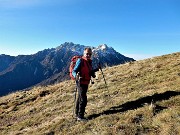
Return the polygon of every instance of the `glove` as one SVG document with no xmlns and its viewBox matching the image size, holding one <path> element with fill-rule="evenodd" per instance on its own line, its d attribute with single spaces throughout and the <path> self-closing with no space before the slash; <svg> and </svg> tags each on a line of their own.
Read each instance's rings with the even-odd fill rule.
<svg viewBox="0 0 180 135">
<path fill-rule="evenodd" d="M 98 69 L 102 69 L 101 64 L 100 66 L 100 62 L 98 65 Z"/>
<path fill-rule="evenodd" d="M 96 77 L 95 72 L 91 72 L 91 75 L 94 79 Z"/>
</svg>

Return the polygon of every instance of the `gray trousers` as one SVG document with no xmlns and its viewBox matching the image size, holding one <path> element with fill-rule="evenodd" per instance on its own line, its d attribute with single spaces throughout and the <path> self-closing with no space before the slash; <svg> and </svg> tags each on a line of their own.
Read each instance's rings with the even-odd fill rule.
<svg viewBox="0 0 180 135">
<path fill-rule="evenodd" d="M 87 104 L 87 94 L 86 96 L 87 93 L 88 85 L 82 84 L 81 83 L 78 89 L 78 97 L 76 103 L 76 111 L 75 112 L 77 117 L 82 118 L 84 118 L 85 109 Z"/>
</svg>

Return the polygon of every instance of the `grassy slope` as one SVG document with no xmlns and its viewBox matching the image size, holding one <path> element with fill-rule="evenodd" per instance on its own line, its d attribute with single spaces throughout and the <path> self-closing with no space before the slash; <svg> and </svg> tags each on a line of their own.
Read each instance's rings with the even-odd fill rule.
<svg viewBox="0 0 180 135">
<path fill-rule="evenodd" d="M 29 91 L 16 92 L 0 98 L 0 134 L 47 134 L 51 135 L 56 134 L 111 134 L 131 135 L 138 134 L 162 134 L 166 135 L 173 134 L 180 134 L 180 52 L 172 54 L 134 62 L 112 67 L 108 67 L 103 70 L 108 86 L 107 90 L 105 86 L 100 71 L 96 78 L 94 85 L 90 85 L 88 93 L 88 104 L 86 109 L 87 115 L 86 115 L 90 120 L 87 122 L 77 122 L 72 118 L 73 98 L 73 90 L 75 85 L 71 80 L 54 85 L 45 87 L 36 87 Z"/>
</svg>

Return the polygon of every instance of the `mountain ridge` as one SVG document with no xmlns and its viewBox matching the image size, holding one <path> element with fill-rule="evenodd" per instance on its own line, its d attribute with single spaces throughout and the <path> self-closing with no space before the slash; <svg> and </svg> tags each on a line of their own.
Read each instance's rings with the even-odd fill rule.
<svg viewBox="0 0 180 135">
<path fill-rule="evenodd" d="M 7 55 L 0 55 L 0 61 L 2 61 L 3 62 L 5 66 L 0 66 L 1 71 L 0 72 L 0 87 L 1 91 L 0 96 L 8 93 L 13 91 L 25 89 L 37 85 L 48 85 L 53 83 L 57 83 L 65 80 L 70 79 L 68 71 L 70 62 L 72 56 L 77 55 L 82 55 L 83 51 L 86 46 L 78 44 L 75 44 L 71 42 L 66 42 L 55 48 L 47 49 L 43 50 L 31 55 L 19 55 L 16 57 L 7 56 L 8 61 L 3 60 L 3 58 Z M 130 61 L 134 61 L 134 59 L 126 57 L 123 55 L 115 51 L 112 47 L 108 47 L 108 46 L 104 44 L 97 47 L 91 47 L 93 51 L 94 55 L 92 56 L 93 64 L 93 65 L 97 65 L 97 64 L 100 60 L 102 64 L 102 67 L 116 65 L 124 63 Z"/>
</svg>

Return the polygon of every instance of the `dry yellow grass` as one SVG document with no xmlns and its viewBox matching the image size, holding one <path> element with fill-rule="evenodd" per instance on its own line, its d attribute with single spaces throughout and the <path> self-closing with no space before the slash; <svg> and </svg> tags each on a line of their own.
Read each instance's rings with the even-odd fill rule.
<svg viewBox="0 0 180 135">
<path fill-rule="evenodd" d="M 95 84 L 89 86 L 88 97 L 88 104 L 86 110 L 89 121 L 84 123 L 82 122 L 78 122 L 72 118 L 73 100 L 74 100 L 73 93 L 75 86 L 74 81 L 67 81 L 57 84 L 45 87 L 36 87 L 28 91 L 21 91 L 4 96 L 0 98 L 0 134 L 5 135 L 35 134 L 36 135 L 51 135 L 55 134 L 60 135 L 64 134 L 65 135 L 69 134 L 73 135 L 80 134 L 90 134 L 107 135 L 111 134 L 128 135 L 142 134 L 157 135 L 161 134 L 166 135 L 173 135 L 180 134 L 180 52 L 144 60 L 124 64 L 112 67 L 108 67 L 103 70 L 108 85 L 108 89 L 105 87 L 101 73 L 99 72 L 96 79 L 94 79 Z"/>
</svg>

